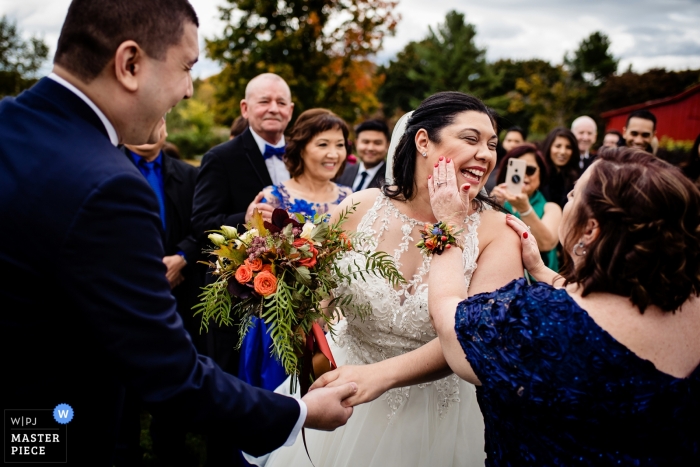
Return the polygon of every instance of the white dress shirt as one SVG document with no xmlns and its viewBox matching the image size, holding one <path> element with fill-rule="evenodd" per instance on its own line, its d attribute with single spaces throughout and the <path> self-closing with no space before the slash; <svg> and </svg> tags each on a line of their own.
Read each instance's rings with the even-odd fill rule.
<svg viewBox="0 0 700 467">
<path fill-rule="evenodd" d="M 75 94 L 89 106 L 97 115 L 104 125 L 112 144 L 116 147 L 119 142 L 118 136 L 114 127 L 104 114 L 86 95 L 73 85 L 53 72 L 48 77 L 48 78 L 60 84 Z"/>
<path fill-rule="evenodd" d="M 381 162 L 375 166 L 369 169 L 366 169 L 362 161 L 358 161 L 358 171 L 352 185 L 353 191 L 357 191 L 359 189 L 364 189 L 368 187 L 370 183 L 377 173 L 382 166 Z M 362 187 L 356 187 L 362 178 L 362 172 L 368 172 Z"/>
<path fill-rule="evenodd" d="M 584 161 L 590 157 L 589 151 L 584 152 L 586 153 L 581 153 L 580 156 L 579 166 L 582 171 L 584 168 Z"/>
<path fill-rule="evenodd" d="M 106 128 L 111 143 L 116 147 L 119 142 L 115 128 L 100 109 L 82 92 L 64 79 L 52 72 L 48 78 L 62 85 L 75 94 L 89 106 L 95 112 Z M 289 446 L 293 445 L 305 421 L 308 411 L 305 403 L 300 399 L 295 399 L 298 403 L 300 407 L 300 412 L 299 417 L 288 438 L 283 446 Z M 282 164 L 287 177 L 283 180 L 289 179 L 289 175 L 282 161 L 274 156 L 266 161 L 267 164 L 271 161 L 276 161 Z M 250 129 L 258 144 L 262 141 L 261 153 L 264 153 L 264 141 Z M 276 147 L 284 146 L 284 138 L 283 136 L 280 143 Z M 273 176 L 273 183 L 277 183 L 274 178 Z"/>
<path fill-rule="evenodd" d="M 280 185 L 282 182 L 290 179 L 289 173 L 283 161 L 276 157 L 271 157 L 265 160 L 266 165 L 271 178 L 274 185 Z M 265 144 L 276 148 L 285 147 L 285 139 L 283 135 L 277 144 L 273 145 L 267 142 L 251 128 L 249 128 L 257 144 L 261 154 L 265 154 Z"/>
</svg>

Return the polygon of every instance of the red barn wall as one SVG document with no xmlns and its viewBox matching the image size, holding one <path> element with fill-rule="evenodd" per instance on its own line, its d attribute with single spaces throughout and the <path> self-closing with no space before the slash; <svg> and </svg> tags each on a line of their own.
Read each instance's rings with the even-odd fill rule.
<svg viewBox="0 0 700 467">
<path fill-rule="evenodd" d="M 664 135 L 675 140 L 694 140 L 700 133 L 700 86 L 687 91 L 680 95 L 665 99 L 602 113 L 601 117 L 606 118 L 606 130 L 615 130 L 622 131 L 628 116 L 633 110 L 646 109 L 652 112 L 657 118 L 656 134 L 660 140 Z"/>
</svg>

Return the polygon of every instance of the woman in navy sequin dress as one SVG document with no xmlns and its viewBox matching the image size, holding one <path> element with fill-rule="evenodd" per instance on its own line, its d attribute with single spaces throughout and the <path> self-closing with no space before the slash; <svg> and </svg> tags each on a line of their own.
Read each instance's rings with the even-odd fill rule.
<svg viewBox="0 0 700 467">
<path fill-rule="evenodd" d="M 433 258 L 429 290 L 429 308 L 448 364 L 459 376 L 478 385 L 477 396 L 485 419 L 487 466 L 515 466 L 700 465 L 700 261 L 700 192 L 678 169 L 646 153 L 631 149 L 604 149 L 570 193 L 559 232 L 564 249 L 564 264 L 560 276 L 544 267 L 534 239 L 522 222 L 509 215 L 507 222 L 521 237 L 525 267 L 540 281 L 530 286 L 521 278 L 492 293 L 480 294 L 465 300 L 466 292 L 451 272 L 461 264 L 458 247 Z M 447 219 L 462 205 L 456 186 L 440 185 L 436 176 L 432 205 Z"/>
<path fill-rule="evenodd" d="M 290 180 L 263 189 L 264 198 L 260 201 L 312 219 L 316 214 L 328 214 L 331 209 L 342 201 L 352 192 L 351 188 L 336 184 L 332 180 L 341 174 L 344 167 L 348 151 L 347 139 L 349 133 L 347 125 L 340 117 L 325 109 L 310 109 L 301 114 L 294 125 L 285 150 L 285 163 L 290 173 Z M 253 325 L 241 343 L 239 377 L 250 384 L 270 390 L 274 390 L 287 378 L 282 365 L 271 354 L 272 340 L 263 321 L 255 318 Z"/>
</svg>

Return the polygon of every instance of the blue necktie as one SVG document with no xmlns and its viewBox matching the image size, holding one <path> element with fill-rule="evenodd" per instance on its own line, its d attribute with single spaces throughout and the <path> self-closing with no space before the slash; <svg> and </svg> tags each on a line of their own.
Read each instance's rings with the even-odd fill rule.
<svg viewBox="0 0 700 467">
<path fill-rule="evenodd" d="M 271 146 L 266 144 L 265 146 L 265 150 L 263 156 L 265 160 L 266 160 L 273 156 L 278 158 L 278 159 L 282 160 L 285 153 L 285 148 L 284 146 L 277 148 Z"/>
<path fill-rule="evenodd" d="M 159 204 L 160 212 L 160 216 L 163 228 L 165 231 L 165 208 L 161 183 L 159 176 L 156 172 L 160 167 L 155 161 L 151 162 L 146 162 L 143 158 L 139 160 L 139 165 L 142 172 L 155 193 Z"/>
</svg>

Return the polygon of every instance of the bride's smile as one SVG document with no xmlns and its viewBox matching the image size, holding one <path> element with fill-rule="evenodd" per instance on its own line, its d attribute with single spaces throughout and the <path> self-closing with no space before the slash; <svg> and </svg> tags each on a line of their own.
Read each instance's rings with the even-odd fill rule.
<svg viewBox="0 0 700 467">
<path fill-rule="evenodd" d="M 454 115 L 453 122 L 444 128 L 436 135 L 429 135 L 427 130 L 419 130 L 416 135 L 416 148 L 420 154 L 426 156 L 417 158 L 417 175 L 418 180 L 426 179 L 440 159 L 440 157 L 453 160 L 455 169 L 455 178 L 459 185 L 470 183 L 470 197 L 475 197 L 484 185 L 496 163 L 496 147 L 498 139 L 491 118 L 486 114 L 475 111 L 465 111 Z"/>
</svg>

